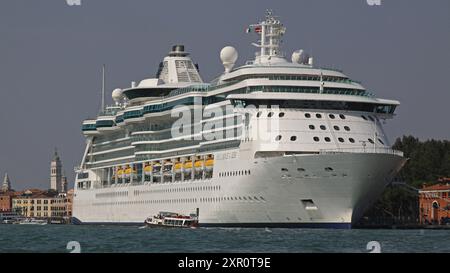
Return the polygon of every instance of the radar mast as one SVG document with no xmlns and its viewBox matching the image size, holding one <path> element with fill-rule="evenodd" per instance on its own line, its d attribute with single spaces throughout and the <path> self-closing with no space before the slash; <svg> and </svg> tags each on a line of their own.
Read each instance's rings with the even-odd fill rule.
<svg viewBox="0 0 450 273">
<path fill-rule="evenodd" d="M 251 43 L 256 47 L 260 48 L 260 52 L 257 52 L 256 55 L 255 62 L 259 63 L 271 61 L 273 57 L 283 59 L 283 55 L 281 51 L 282 36 L 285 34 L 286 29 L 283 25 L 278 19 L 278 17 L 274 16 L 271 10 L 267 10 L 265 20 L 257 24 L 250 25 L 247 29 L 247 33 L 253 32 L 260 35 L 260 40 L 256 43 Z"/>
</svg>

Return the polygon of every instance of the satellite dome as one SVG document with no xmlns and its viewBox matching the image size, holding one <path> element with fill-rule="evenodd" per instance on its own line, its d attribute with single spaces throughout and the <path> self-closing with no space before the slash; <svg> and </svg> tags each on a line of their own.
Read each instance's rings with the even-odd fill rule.
<svg viewBox="0 0 450 273">
<path fill-rule="evenodd" d="M 116 103 L 120 101 L 123 97 L 123 94 L 121 89 L 119 88 L 115 89 L 114 89 L 112 93 L 112 98 Z"/>
<path fill-rule="evenodd" d="M 292 53 L 292 58 L 291 56 L 292 63 L 307 64 L 308 62 L 309 56 L 304 50 L 300 49 L 301 50 L 297 50 Z"/>
<path fill-rule="evenodd" d="M 230 46 L 227 46 L 223 48 L 220 53 L 220 58 L 225 68 L 225 71 L 228 72 L 232 69 L 235 63 L 238 58 L 238 53 L 236 49 L 234 47 Z"/>
</svg>

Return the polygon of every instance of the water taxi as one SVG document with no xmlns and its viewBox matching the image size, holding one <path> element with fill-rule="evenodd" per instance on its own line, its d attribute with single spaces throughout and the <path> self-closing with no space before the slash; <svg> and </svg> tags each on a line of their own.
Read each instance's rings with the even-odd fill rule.
<svg viewBox="0 0 450 273">
<path fill-rule="evenodd" d="M 152 217 L 147 218 L 145 221 L 146 226 L 151 227 L 168 227 L 189 228 L 194 228 L 198 226 L 198 218 L 194 215 L 187 216 L 176 213 L 168 212 L 159 212 L 159 214 Z"/>
</svg>

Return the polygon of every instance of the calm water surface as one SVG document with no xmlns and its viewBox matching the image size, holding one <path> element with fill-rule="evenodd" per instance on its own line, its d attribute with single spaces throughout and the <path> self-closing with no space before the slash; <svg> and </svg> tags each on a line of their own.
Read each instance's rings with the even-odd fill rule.
<svg viewBox="0 0 450 273">
<path fill-rule="evenodd" d="M 450 252 L 450 230 L 342 230 L 320 229 L 270 229 L 210 228 L 188 229 L 153 229 L 134 226 L 85 226 L 63 225 L 29 226 L 19 225 L 0 225 L 0 252 L 70 252 L 66 248 L 69 241 L 79 241 L 82 252 L 226 252 L 368 252 L 366 248 L 369 241 L 378 241 L 381 246 L 381 252 Z"/>
</svg>

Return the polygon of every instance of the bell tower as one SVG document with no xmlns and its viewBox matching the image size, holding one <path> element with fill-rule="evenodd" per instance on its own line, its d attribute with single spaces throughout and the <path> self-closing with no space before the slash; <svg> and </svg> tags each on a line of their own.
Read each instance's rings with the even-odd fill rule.
<svg viewBox="0 0 450 273">
<path fill-rule="evenodd" d="M 55 150 L 53 158 L 51 162 L 50 187 L 50 189 L 57 190 L 55 191 L 61 192 L 62 180 L 62 166 L 61 161 L 56 148 L 55 149 Z"/>
</svg>

